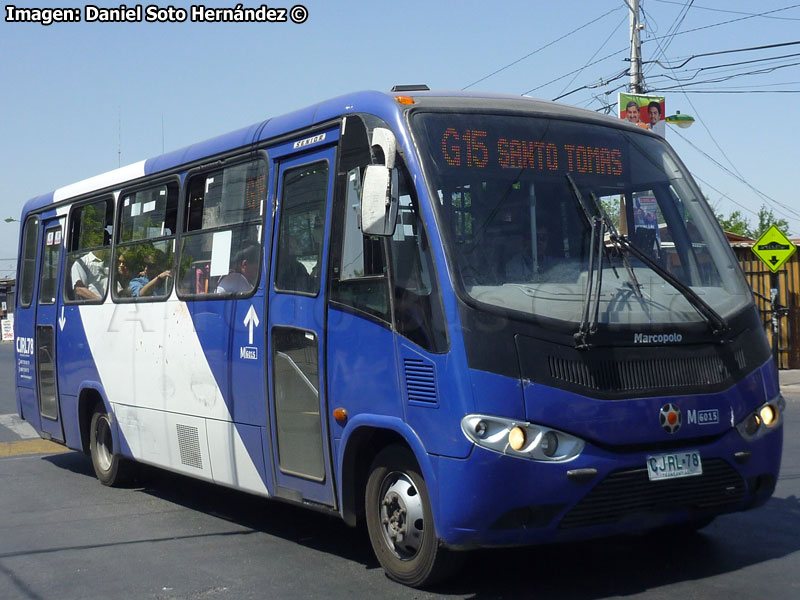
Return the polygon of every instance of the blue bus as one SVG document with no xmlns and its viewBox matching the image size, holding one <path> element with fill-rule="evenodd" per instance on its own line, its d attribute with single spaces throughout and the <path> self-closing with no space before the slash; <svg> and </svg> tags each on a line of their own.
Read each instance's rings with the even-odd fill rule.
<svg viewBox="0 0 800 600">
<path fill-rule="evenodd" d="M 339 516 L 350 525 L 365 523 L 375 553 L 389 577 L 412 586 L 423 586 L 449 574 L 470 548 L 525 545 L 662 529 L 697 529 L 723 513 L 761 506 L 773 493 L 780 465 L 784 402 L 753 296 L 702 193 L 664 139 L 616 118 L 525 97 L 434 92 L 421 85 L 346 95 L 31 198 L 22 211 L 16 308 L 16 396 L 19 414 L 44 437 L 89 455 L 103 485 L 122 485 L 141 463 Z"/>
</svg>

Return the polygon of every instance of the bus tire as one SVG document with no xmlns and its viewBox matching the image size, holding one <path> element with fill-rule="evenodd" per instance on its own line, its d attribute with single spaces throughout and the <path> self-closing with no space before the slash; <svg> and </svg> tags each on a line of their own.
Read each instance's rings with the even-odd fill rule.
<svg viewBox="0 0 800 600">
<path fill-rule="evenodd" d="M 101 407 L 93 413 L 90 428 L 90 453 L 95 473 L 99 481 L 104 485 L 114 487 L 121 486 L 129 482 L 132 476 L 132 463 L 114 453 L 113 429 L 109 415 Z"/>
<path fill-rule="evenodd" d="M 419 587 L 440 581 L 455 571 L 460 563 L 461 554 L 449 552 L 441 546 L 435 532 L 431 506 L 426 485 L 413 454 L 405 447 L 394 445 L 385 448 L 377 455 L 371 466 L 365 492 L 365 508 L 367 528 L 372 547 L 378 560 L 390 578 L 412 587 Z"/>
</svg>

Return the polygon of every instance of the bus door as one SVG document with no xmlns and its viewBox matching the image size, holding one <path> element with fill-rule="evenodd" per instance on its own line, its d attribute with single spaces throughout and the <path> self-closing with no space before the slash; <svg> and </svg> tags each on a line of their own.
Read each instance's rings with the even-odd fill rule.
<svg viewBox="0 0 800 600">
<path fill-rule="evenodd" d="M 57 380 L 56 341 L 64 322 L 63 312 L 59 316 L 59 278 L 64 242 L 64 217 L 44 220 L 40 263 L 35 335 L 36 369 L 36 389 L 41 420 L 41 431 L 56 440 L 64 441 L 64 436 L 61 418 Z"/>
<path fill-rule="evenodd" d="M 335 147 L 329 146 L 280 159 L 277 166 L 277 194 L 267 330 L 268 407 L 270 419 L 272 454 L 277 496 L 335 506 L 334 485 L 332 479 L 325 379 L 325 319 L 327 256 L 328 225 L 335 164 Z M 303 147 L 303 141 L 294 143 L 294 148 Z"/>
</svg>

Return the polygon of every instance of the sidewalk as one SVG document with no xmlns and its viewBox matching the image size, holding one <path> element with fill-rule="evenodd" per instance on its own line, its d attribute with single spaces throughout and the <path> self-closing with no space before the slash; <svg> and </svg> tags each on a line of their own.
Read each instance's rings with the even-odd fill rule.
<svg viewBox="0 0 800 600">
<path fill-rule="evenodd" d="M 779 376 L 781 391 L 784 393 L 800 394 L 800 369 L 795 369 L 791 370 L 783 370 L 779 371 Z"/>
</svg>

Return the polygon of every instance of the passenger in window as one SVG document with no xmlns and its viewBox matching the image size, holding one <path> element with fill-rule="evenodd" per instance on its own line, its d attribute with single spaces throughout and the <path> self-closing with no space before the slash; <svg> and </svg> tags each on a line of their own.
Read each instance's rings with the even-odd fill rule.
<svg viewBox="0 0 800 600">
<path fill-rule="evenodd" d="M 130 288 L 130 284 L 132 277 L 132 267 L 131 263 L 132 257 L 121 252 L 117 260 L 116 294 L 119 297 L 127 297 L 131 296 Z"/>
<path fill-rule="evenodd" d="M 230 273 L 222 277 L 218 282 L 216 288 L 216 294 L 229 294 L 249 292 L 253 289 L 258 276 L 260 246 L 255 243 L 249 243 L 238 252 L 235 258 L 233 267 Z"/>
<path fill-rule="evenodd" d="M 171 276 L 171 270 L 164 270 L 151 279 L 148 274 L 154 267 L 146 264 L 138 276 L 132 279 L 129 285 L 131 297 L 140 297 L 153 295 L 155 290 L 158 289 L 160 283 Z M 163 286 L 161 291 L 158 295 L 165 295 L 165 290 Z"/>
<path fill-rule="evenodd" d="M 70 273 L 76 300 L 98 300 L 104 297 L 108 275 L 108 267 L 102 258 L 91 251 L 76 258 L 72 265 Z M 104 253 L 107 251 L 98 251 Z"/>
<path fill-rule="evenodd" d="M 118 259 L 117 274 L 117 294 L 122 297 L 140 297 L 153 295 L 159 287 L 159 283 L 171 276 L 171 270 L 164 270 L 154 277 L 150 278 L 150 272 L 157 270 L 155 257 L 151 255 L 145 256 L 143 261 L 135 261 L 135 252 L 121 253 Z M 156 295 L 166 295 L 165 287 Z"/>
</svg>

